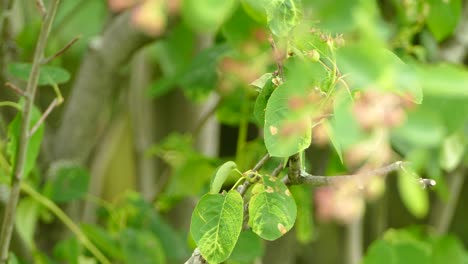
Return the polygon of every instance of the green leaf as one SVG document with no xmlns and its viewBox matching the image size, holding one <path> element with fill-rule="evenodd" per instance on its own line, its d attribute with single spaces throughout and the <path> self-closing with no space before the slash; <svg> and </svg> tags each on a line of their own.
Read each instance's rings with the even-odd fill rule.
<svg viewBox="0 0 468 264">
<path fill-rule="evenodd" d="M 289 231 L 293 226 L 296 219 L 297 211 L 296 203 L 286 185 L 278 178 L 267 176 L 263 176 L 263 183 L 257 185 L 249 203 L 249 225 L 256 234 L 266 240 L 275 240 Z"/>
<path fill-rule="evenodd" d="M 397 260 L 396 263 L 430 263 L 430 253 L 428 249 L 423 244 L 418 241 L 409 241 L 405 242 L 401 242 L 394 245 L 394 250 L 397 256 Z"/>
<path fill-rule="evenodd" d="M 183 0 L 182 5 L 182 17 L 185 23 L 196 31 L 201 32 L 215 33 L 220 27 L 232 14 L 235 10 L 237 6 L 237 0 L 227 0 L 223 1 L 213 0 Z"/>
<path fill-rule="evenodd" d="M 263 257 L 264 248 L 263 241 L 254 233 L 250 230 L 242 231 L 240 235 L 236 245 L 229 259 L 230 260 L 242 263 L 252 263 L 258 258 Z"/>
<path fill-rule="evenodd" d="M 337 2 L 333 1 L 325 0 L 304 0 L 304 4 L 311 9 L 314 13 L 314 19 L 319 20 L 320 22 L 320 27 L 328 31 L 336 33 L 340 33 L 347 32 L 354 28 L 356 23 L 355 20 L 354 11 L 359 4 L 360 0 L 350 0 Z"/>
<path fill-rule="evenodd" d="M 221 189 L 224 183 L 232 171 L 237 168 L 237 167 L 236 163 L 232 161 L 228 161 L 223 164 L 216 170 L 215 174 L 212 178 L 210 186 L 210 193 L 213 194 L 218 194 Z"/>
<path fill-rule="evenodd" d="M 73 238 L 69 238 L 61 241 L 54 247 L 53 253 L 54 257 L 61 261 L 66 261 L 67 263 L 74 264 L 82 264 L 79 262 L 80 250 L 80 246 L 77 239 L 74 236 Z"/>
<path fill-rule="evenodd" d="M 264 0 L 241 0 L 241 3 L 246 13 L 252 18 L 261 23 L 266 24 L 267 22 L 267 18 L 266 11 L 264 7 L 268 4 L 268 1 Z"/>
<path fill-rule="evenodd" d="M 157 238 L 157 237 L 150 233 L 143 230 L 137 230 L 130 228 L 126 228 L 128 229 L 123 230 L 120 236 L 120 240 L 123 254 L 124 255 L 125 263 L 135 263 L 162 264 L 166 263 L 166 257 L 162 248 L 161 244 Z"/>
<path fill-rule="evenodd" d="M 398 264 L 397 261 L 396 255 L 390 243 L 384 240 L 378 240 L 371 244 L 371 245 L 363 260 L 363 264 Z"/>
<path fill-rule="evenodd" d="M 81 224 L 81 228 L 88 238 L 90 240 L 104 253 L 116 259 L 123 260 L 123 255 L 121 250 L 117 242 L 117 240 L 112 237 L 110 233 L 98 226 L 93 225 L 89 224 Z"/>
<path fill-rule="evenodd" d="M 21 199 L 18 205 L 16 218 L 15 219 L 15 223 L 19 234 L 22 239 L 31 250 L 35 247 L 34 236 L 36 228 L 39 218 L 40 204 L 36 201 L 29 197 Z"/>
<path fill-rule="evenodd" d="M 34 168 L 36 160 L 38 156 L 44 132 L 44 124 L 41 124 L 34 134 L 30 137 L 26 155 L 26 159 L 24 167 L 24 177 L 26 178 L 32 170 Z M 13 168 L 16 161 L 16 157 L 20 134 L 21 132 L 21 112 L 18 112 L 13 120 L 8 127 L 8 135 L 9 141 L 7 145 L 7 153 L 10 157 L 10 160 Z M 32 110 L 30 124 L 29 126 L 31 130 L 39 120 L 41 116 L 41 112 L 34 106 Z M 19 104 L 24 105 L 24 101 L 21 101 Z"/>
<path fill-rule="evenodd" d="M 266 73 L 264 74 L 254 81 L 249 84 L 252 85 L 260 89 L 261 90 L 263 89 L 267 82 L 271 81 L 271 79 L 273 75 L 272 73 Z"/>
<path fill-rule="evenodd" d="M 185 94 L 193 100 L 202 99 L 208 95 L 212 90 L 217 80 L 217 76 L 216 67 L 219 61 L 222 57 L 227 55 L 230 50 L 229 46 L 225 44 L 216 45 L 200 52 L 197 55 L 185 69 L 178 78 L 178 84 L 182 86 Z"/>
<path fill-rule="evenodd" d="M 408 112 L 407 118 L 405 123 L 399 127 L 392 130 L 392 137 L 403 142 L 408 145 L 418 147 L 435 147 L 441 144 L 446 132 L 446 128 L 443 123 L 443 121 L 438 113 L 439 109 L 435 109 L 430 107 L 426 107 L 423 102 L 422 106 L 412 111 Z"/>
<path fill-rule="evenodd" d="M 405 167 L 399 171 L 398 180 L 398 189 L 402 200 L 407 209 L 412 213 L 415 217 L 422 218 L 426 215 L 429 209 L 429 200 L 427 192 L 423 188 L 418 182 L 417 174 L 410 169 L 412 168 Z"/>
<path fill-rule="evenodd" d="M 462 243 L 456 237 L 450 236 L 446 236 L 439 238 L 435 241 L 433 245 L 433 249 L 431 258 L 432 260 L 431 264 L 444 264 L 448 262 L 448 261 L 452 264 L 466 264 L 465 260 L 465 256 L 466 252 L 464 248 Z"/>
<path fill-rule="evenodd" d="M 243 47 L 248 41 L 252 41 L 253 37 L 260 32 L 266 33 L 266 29 L 264 25 L 258 23 L 248 16 L 244 9 L 239 7 L 230 19 L 223 24 L 222 33 L 228 43 L 233 47 L 241 51 Z M 266 47 L 270 48 L 269 46 Z"/>
<path fill-rule="evenodd" d="M 338 94 L 336 99 L 334 102 L 334 115 L 330 124 L 331 130 L 329 134 L 330 139 L 334 138 L 332 142 L 335 149 L 339 148 L 339 154 L 346 150 L 355 144 L 366 138 L 366 133 L 358 123 L 353 113 L 353 102 L 351 97 L 343 93 L 342 94 Z M 340 157 L 341 161 L 343 159 Z"/>
<path fill-rule="evenodd" d="M 275 89 L 276 88 L 274 84 L 270 81 L 266 82 L 265 85 L 261 87 L 260 93 L 257 97 L 254 108 L 254 115 L 260 125 L 263 125 L 265 122 L 265 114 L 267 103 L 271 95 Z"/>
<path fill-rule="evenodd" d="M 149 93 L 151 97 L 155 98 L 160 97 L 166 94 L 176 87 L 176 82 L 174 79 L 170 78 L 159 78 L 149 86 Z"/>
<path fill-rule="evenodd" d="M 168 36 L 164 38 L 158 43 L 155 45 L 154 52 L 164 77 L 170 79 L 176 79 L 178 74 L 179 74 L 184 70 L 194 57 L 195 42 L 196 38 L 195 33 L 190 30 L 184 23 L 178 23 L 175 27 L 168 32 Z"/>
<path fill-rule="evenodd" d="M 302 185 L 300 186 L 291 186 L 290 189 L 291 192 L 297 205 L 297 218 L 295 226 L 297 240 L 302 244 L 306 244 L 312 241 L 313 237 L 313 231 L 314 225 L 313 221 L 312 198 L 312 193 L 310 187 L 306 185 Z"/>
<path fill-rule="evenodd" d="M 350 85 L 352 89 L 362 89 L 377 88 L 386 91 L 390 91 L 406 97 L 410 95 L 411 100 L 418 104 L 422 102 L 423 96 L 421 84 L 415 67 L 404 63 L 400 58 L 390 51 L 384 48 L 376 47 L 369 43 L 360 43 L 348 45 L 338 50 L 337 59 L 340 71 L 349 75 Z M 379 57 L 379 61 L 374 59 Z"/>
<path fill-rule="evenodd" d="M 39 78 L 38 85 L 50 85 L 59 84 L 67 82 L 70 78 L 70 74 L 64 69 L 59 67 L 46 65 L 40 67 L 40 73 Z M 9 73 L 18 78 L 22 80 L 27 81 L 31 72 L 32 66 L 31 64 L 23 63 L 13 63 L 8 65 L 8 69 Z"/>
<path fill-rule="evenodd" d="M 235 246 L 241 232 L 243 219 L 243 200 L 240 194 L 236 191 L 231 191 L 226 194 L 205 194 L 198 203 L 193 212 L 191 221 L 190 232 L 198 247 L 203 257 L 210 263 L 220 263 L 229 258 Z"/>
<path fill-rule="evenodd" d="M 51 180 L 46 183 L 45 191 L 50 198 L 54 201 L 60 203 L 67 202 L 78 199 L 82 198 L 87 192 L 90 178 L 88 171 L 82 167 L 76 164 L 64 162 L 58 164 L 51 170 L 50 175 Z"/>
<path fill-rule="evenodd" d="M 210 160 L 205 157 L 194 154 L 187 154 L 188 156 L 184 162 L 177 166 L 173 167 L 174 171 L 170 179 L 166 189 L 165 194 L 176 197 L 185 197 L 190 196 L 199 195 L 206 185 L 210 180 L 210 176 L 212 175 L 215 168 Z M 190 184 L 186 183 L 190 182 Z"/>
<path fill-rule="evenodd" d="M 151 204 L 142 198 L 141 194 L 135 193 L 128 193 L 124 203 L 111 213 L 116 225 L 120 227 L 121 219 L 125 219 L 127 227 L 131 227 L 140 230 L 142 230 L 153 233 L 161 243 L 162 248 L 166 255 L 168 263 L 177 263 L 184 259 L 189 253 L 186 247 L 179 246 L 184 243 L 183 235 L 174 230 L 155 209 L 153 204 Z"/>
<path fill-rule="evenodd" d="M 429 0 L 429 15 L 427 18 L 427 25 L 438 41 L 443 40 L 448 37 L 454 32 L 460 18 L 462 9 L 462 0 L 452 0 L 448 1 L 442 0 Z"/>
<path fill-rule="evenodd" d="M 268 24 L 272 33 L 280 37 L 284 37 L 288 36 L 290 32 L 302 19 L 302 5 L 300 0 L 275 0 L 273 1 L 264 2 L 264 7 L 267 14 Z"/>
<path fill-rule="evenodd" d="M 441 152 L 440 153 L 439 161 L 440 165 L 443 169 L 447 171 L 451 171 L 455 169 L 461 162 L 466 151 L 467 141 L 465 136 L 460 132 L 452 135 L 444 139 Z"/>
<path fill-rule="evenodd" d="M 286 66 L 286 82 L 275 89 L 268 100 L 265 113 L 264 135 L 266 148 L 271 156 L 282 157 L 286 157 L 299 152 L 307 148 L 311 144 L 312 115 L 316 105 L 308 101 L 309 99 L 308 95 L 313 91 L 314 87 L 320 87 L 322 80 L 328 77 L 325 69 L 318 63 L 312 63 L 304 60 L 296 59 L 289 62 Z"/>
<path fill-rule="evenodd" d="M 14 253 L 12 252 L 10 252 L 8 256 L 8 264 L 20 264 L 19 260 L 18 259 Z"/>
<path fill-rule="evenodd" d="M 468 86 L 465 84 L 468 83 L 468 72 L 467 68 L 451 64 L 439 64 L 437 65 L 420 65 L 417 67 L 417 71 L 422 84 L 423 91 L 425 95 L 432 95 L 441 97 L 464 98 L 468 98 Z"/>
<path fill-rule="evenodd" d="M 241 87 L 236 87 L 232 92 L 227 95 L 223 96 L 223 99 L 216 110 L 216 117 L 220 123 L 225 124 L 232 126 L 236 126 L 240 124 L 243 120 L 254 121 L 254 117 L 251 113 L 253 112 L 254 108 L 255 99 L 254 95 L 254 91 L 245 89 Z"/>
<path fill-rule="evenodd" d="M 323 126 L 324 126 L 326 130 L 331 143 L 337 154 L 339 158 L 341 163 L 343 163 L 343 151 L 340 143 L 338 138 L 336 136 L 332 126 L 329 121 L 324 121 Z"/>
</svg>

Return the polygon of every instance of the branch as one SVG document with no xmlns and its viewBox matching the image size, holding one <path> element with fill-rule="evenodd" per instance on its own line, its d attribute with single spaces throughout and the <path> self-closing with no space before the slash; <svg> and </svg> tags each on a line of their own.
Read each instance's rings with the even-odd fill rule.
<svg viewBox="0 0 468 264">
<path fill-rule="evenodd" d="M 45 59 L 40 63 L 45 64 L 46 64 L 50 62 L 64 53 L 74 44 L 82 37 L 80 36 L 76 36 L 78 37 L 75 37 L 70 41 L 61 49 L 55 53 L 55 54 L 50 57 Z"/>
<path fill-rule="evenodd" d="M 14 222 L 17 205 L 19 198 L 21 183 L 23 177 L 29 141 L 28 135 L 30 128 L 30 123 L 36 90 L 39 78 L 40 63 L 43 58 L 47 42 L 47 41 L 60 0 L 54 0 L 50 2 L 49 11 L 46 15 L 43 24 L 42 24 L 32 63 L 32 69 L 28 81 L 26 91 L 28 95 L 25 99 L 25 104 L 22 112 L 21 129 L 16 156 L 16 161 L 14 165 L 12 179 L 12 186 L 8 202 L 6 207 L 0 235 L 0 263 L 6 263 L 8 260 L 8 256 L 12 233 L 14 226 Z"/>
<path fill-rule="evenodd" d="M 254 167 L 251 171 L 251 173 L 246 177 L 250 179 L 250 177 L 255 177 L 255 172 L 256 172 L 261 169 L 266 162 L 267 161 L 270 159 L 270 155 L 268 154 L 266 154 Z M 249 180 L 246 180 L 243 184 L 238 187 L 237 190 L 241 195 L 242 196 L 244 196 L 248 188 L 250 187 L 251 183 Z"/>
<path fill-rule="evenodd" d="M 364 178 L 381 175 L 385 175 L 393 171 L 401 169 L 406 163 L 402 161 L 398 161 L 389 165 L 373 170 L 366 171 L 355 174 L 335 176 L 319 176 L 310 174 L 304 171 L 301 171 L 300 176 L 295 181 L 291 181 L 291 177 L 285 176 L 282 181 L 287 185 L 291 185 L 308 184 L 315 186 L 320 186 L 333 185 L 344 181 L 357 180 Z"/>
<path fill-rule="evenodd" d="M 35 3 L 36 1 L 36 6 L 41 14 L 43 16 L 41 17 L 45 17 L 47 13 L 47 11 L 45 7 L 44 2 L 41 0 L 36 0 Z"/>
<path fill-rule="evenodd" d="M 21 89 L 12 83 L 8 82 L 4 84 L 6 85 L 5 86 L 10 89 L 12 90 L 20 96 L 27 96 L 27 94 Z"/>
<path fill-rule="evenodd" d="M 116 72 L 127 63 L 130 57 L 138 50 L 155 39 L 151 38 L 136 30 L 131 23 L 130 13 L 126 12 L 113 19 L 103 34 L 92 40 L 90 44 L 74 83 L 65 109 L 62 118 L 62 122 L 54 138 L 45 142 L 57 143 L 50 148 L 53 149 L 52 160 L 66 159 L 81 163 L 85 162 L 96 143 L 98 136 L 98 130 L 103 111 L 110 99 L 113 92 L 117 92 L 119 88 L 116 79 Z"/>
</svg>

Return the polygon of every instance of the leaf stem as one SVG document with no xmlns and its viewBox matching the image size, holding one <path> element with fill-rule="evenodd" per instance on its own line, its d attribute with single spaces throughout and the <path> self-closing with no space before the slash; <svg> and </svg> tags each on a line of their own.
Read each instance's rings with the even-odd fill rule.
<svg viewBox="0 0 468 264">
<path fill-rule="evenodd" d="M 60 221 L 64 223 L 77 238 L 85 248 L 89 250 L 96 258 L 100 262 L 104 264 L 109 264 L 111 263 L 104 255 L 88 238 L 82 231 L 79 226 L 74 223 L 72 219 L 66 215 L 64 211 L 62 210 L 52 201 L 38 192 L 32 187 L 26 183 L 24 181 L 21 185 L 21 190 L 33 198 L 53 213 Z"/>
<path fill-rule="evenodd" d="M 14 165 L 12 176 L 12 185 L 9 198 L 5 210 L 0 236 L 0 263 L 6 263 L 8 259 L 10 245 L 17 205 L 19 198 L 21 183 L 23 177 L 27 151 L 28 151 L 30 123 L 33 105 L 39 77 L 40 68 L 47 42 L 47 41 L 60 0 L 52 0 L 49 7 L 41 28 L 32 63 L 32 69 L 28 81 L 26 91 L 25 104 L 22 110 L 22 117 L 19 141 L 16 156 L 16 161 Z"/>
<path fill-rule="evenodd" d="M 0 107 L 2 107 L 7 106 L 12 107 L 20 111 L 21 111 L 21 107 L 20 104 L 14 102 L 8 101 L 2 101 L 4 102 L 0 102 Z"/>
</svg>

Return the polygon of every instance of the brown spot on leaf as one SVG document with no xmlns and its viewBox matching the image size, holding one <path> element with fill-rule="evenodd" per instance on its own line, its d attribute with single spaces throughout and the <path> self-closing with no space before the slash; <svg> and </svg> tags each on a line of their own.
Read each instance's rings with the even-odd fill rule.
<svg viewBox="0 0 468 264">
<path fill-rule="evenodd" d="M 276 135 L 278 132 L 278 128 L 274 126 L 270 126 L 269 129 L 270 127 L 270 132 L 272 135 Z"/>
<path fill-rule="evenodd" d="M 278 222 L 277 228 L 278 226 L 278 229 L 283 236 L 285 233 L 287 233 L 288 230 L 287 229 L 283 224 L 279 223 Z"/>
<path fill-rule="evenodd" d="M 291 193 L 288 188 L 287 190 L 286 188 L 285 193 L 287 196 L 291 196 Z"/>
<path fill-rule="evenodd" d="M 266 192 L 269 193 L 273 193 L 274 191 L 275 190 L 271 187 L 269 185 L 266 189 Z"/>
</svg>

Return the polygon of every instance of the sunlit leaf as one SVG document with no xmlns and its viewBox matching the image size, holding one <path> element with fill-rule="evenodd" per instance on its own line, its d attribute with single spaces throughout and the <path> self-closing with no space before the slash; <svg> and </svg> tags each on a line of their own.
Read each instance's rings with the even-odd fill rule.
<svg viewBox="0 0 468 264">
<path fill-rule="evenodd" d="M 398 180 L 398 189 L 402 200 L 407 209 L 415 216 L 419 218 L 424 217 L 427 213 L 429 209 L 429 198 L 427 192 L 423 188 L 418 182 L 417 176 L 412 170 L 408 167 L 399 171 Z"/>
<path fill-rule="evenodd" d="M 272 33 L 278 36 L 283 37 L 288 36 L 291 30 L 301 21 L 302 17 L 302 8 L 301 1 L 297 0 L 275 0 L 271 1 L 265 2 L 264 8 L 265 8 L 267 14 L 268 24 Z"/>
<path fill-rule="evenodd" d="M 228 161 L 223 164 L 216 170 L 215 174 L 212 178 L 211 182 L 210 191 L 211 194 L 218 194 L 221 189 L 224 183 L 232 171 L 237 167 L 236 163 L 232 161 Z"/>
<path fill-rule="evenodd" d="M 322 81 L 328 77 L 326 70 L 318 63 L 313 63 L 305 60 L 297 59 L 290 62 L 286 66 L 286 82 L 275 89 L 268 100 L 265 113 L 264 135 L 266 147 L 271 156 L 286 157 L 299 152 L 307 148 L 311 142 L 311 132 L 313 115 L 317 105 L 314 94 L 315 90 L 320 88 Z"/>
<path fill-rule="evenodd" d="M 249 84 L 252 85 L 256 87 L 260 90 L 264 88 L 264 87 L 268 81 L 271 81 L 272 75 L 272 73 L 266 73 L 264 74 L 254 81 Z"/>
<path fill-rule="evenodd" d="M 462 0 L 429 0 L 429 14 L 427 20 L 427 24 L 429 28 L 436 38 L 436 39 L 440 41 L 451 35 L 454 31 L 457 25 L 461 15 L 462 9 Z"/>
<path fill-rule="evenodd" d="M 237 242 L 241 231 L 243 218 L 243 200 L 240 194 L 236 191 L 232 191 L 222 194 L 205 194 L 198 203 L 193 212 L 191 221 L 190 232 L 198 247 L 203 257 L 210 263 L 220 263 L 229 258 Z"/>
</svg>

